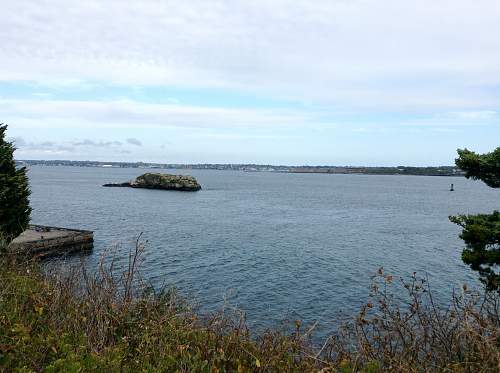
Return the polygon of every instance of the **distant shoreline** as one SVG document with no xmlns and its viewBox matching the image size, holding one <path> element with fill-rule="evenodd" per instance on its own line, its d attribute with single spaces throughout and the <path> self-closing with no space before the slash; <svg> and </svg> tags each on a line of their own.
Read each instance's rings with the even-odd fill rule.
<svg viewBox="0 0 500 373">
<path fill-rule="evenodd" d="M 20 166 L 31 166 L 35 165 L 48 166 L 94 167 L 107 168 L 139 168 L 197 170 L 224 170 L 254 172 L 302 173 L 327 174 L 347 174 L 370 175 L 403 175 L 426 176 L 464 176 L 464 172 L 455 166 L 412 167 L 407 166 L 387 167 L 340 166 L 310 166 L 308 165 L 302 166 L 268 165 L 248 164 L 180 164 L 133 162 L 112 162 L 90 161 L 50 160 L 17 160 L 16 163 Z"/>
</svg>

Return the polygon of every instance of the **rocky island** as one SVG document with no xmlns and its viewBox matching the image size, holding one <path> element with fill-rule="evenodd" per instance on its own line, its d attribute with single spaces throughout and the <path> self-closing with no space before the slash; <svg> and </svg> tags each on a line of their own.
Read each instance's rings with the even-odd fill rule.
<svg viewBox="0 0 500 373">
<path fill-rule="evenodd" d="M 201 189 L 201 186 L 193 176 L 183 175 L 179 175 L 156 173 L 146 173 L 133 180 L 121 183 L 111 183 L 102 185 L 105 187 L 128 187 L 135 188 L 158 189 L 167 190 L 190 191 L 197 191 Z"/>
</svg>

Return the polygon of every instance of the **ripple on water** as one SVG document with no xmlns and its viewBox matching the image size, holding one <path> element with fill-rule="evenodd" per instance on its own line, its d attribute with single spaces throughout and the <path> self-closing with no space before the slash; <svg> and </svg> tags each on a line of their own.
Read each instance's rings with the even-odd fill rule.
<svg viewBox="0 0 500 373">
<path fill-rule="evenodd" d="M 123 259 L 140 232 L 148 243 L 143 269 L 143 275 L 156 286 L 171 284 L 199 302 L 204 312 L 220 308 L 225 299 L 246 311 L 250 325 L 260 328 L 278 325 L 285 318 L 300 318 L 308 322 L 321 319 L 320 335 L 326 333 L 339 313 L 352 314 L 366 298 L 371 275 L 381 266 L 395 275 L 409 276 L 414 270 L 427 276 L 442 299 L 449 297 L 452 287 L 462 283 L 477 284 L 476 277 L 460 260 L 461 241 L 457 237 L 459 229 L 448 221 L 448 214 L 490 212 L 499 195 L 481 183 L 454 177 L 455 193 L 448 193 L 450 179 L 441 177 L 290 174 L 189 170 L 204 186 L 201 192 L 188 193 L 101 187 L 102 183 L 123 181 L 136 177 L 146 170 L 63 167 L 32 167 L 29 173 L 32 190 L 33 222 L 41 224 L 84 228 L 95 230 L 95 251 L 87 260 L 93 266 L 107 247 L 118 245 L 115 254 Z"/>
</svg>

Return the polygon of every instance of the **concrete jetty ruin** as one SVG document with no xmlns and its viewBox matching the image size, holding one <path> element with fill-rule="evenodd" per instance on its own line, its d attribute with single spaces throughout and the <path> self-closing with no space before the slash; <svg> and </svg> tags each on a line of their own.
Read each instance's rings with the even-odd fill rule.
<svg viewBox="0 0 500 373">
<path fill-rule="evenodd" d="M 43 226 L 39 225 L 31 225 L 23 233 L 11 242 L 8 249 L 14 252 L 23 255 L 33 256 L 39 258 L 44 258 L 91 251 L 93 248 L 93 233 L 92 231 Z"/>
</svg>

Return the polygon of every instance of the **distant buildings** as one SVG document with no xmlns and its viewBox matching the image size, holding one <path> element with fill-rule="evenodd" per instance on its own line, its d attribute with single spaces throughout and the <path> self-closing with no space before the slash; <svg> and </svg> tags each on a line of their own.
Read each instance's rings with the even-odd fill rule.
<svg viewBox="0 0 500 373">
<path fill-rule="evenodd" d="M 463 176 L 464 172 L 455 166 L 421 167 L 410 167 L 406 166 L 388 167 L 363 167 L 341 166 L 295 166 L 273 165 L 241 164 L 180 164 L 132 162 L 109 162 L 87 161 L 53 160 L 19 160 L 15 162 L 19 166 L 35 165 L 50 166 L 96 167 L 111 168 L 143 168 L 166 169 L 193 169 L 216 170 L 227 170 L 253 172 L 277 172 L 302 173 L 354 174 L 385 175 L 416 175 L 439 176 Z"/>
</svg>

